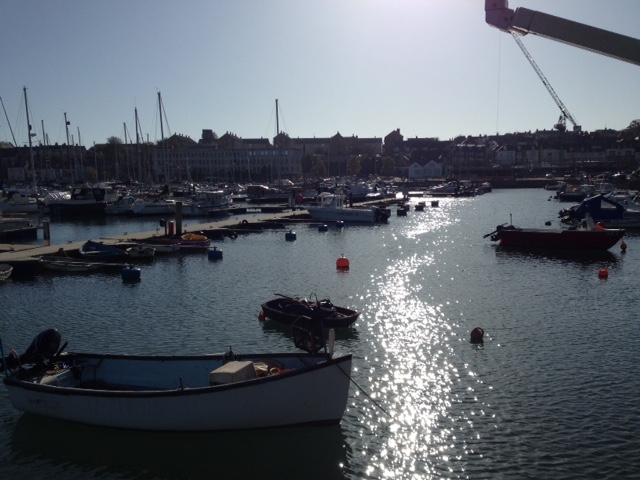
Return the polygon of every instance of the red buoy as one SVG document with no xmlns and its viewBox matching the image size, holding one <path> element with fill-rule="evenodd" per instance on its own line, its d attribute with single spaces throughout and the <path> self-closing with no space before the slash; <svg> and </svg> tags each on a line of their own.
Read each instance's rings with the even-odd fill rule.
<svg viewBox="0 0 640 480">
<path fill-rule="evenodd" d="M 483 343 L 483 338 L 484 332 L 482 328 L 478 327 L 475 327 L 471 332 L 471 343 Z"/>
<path fill-rule="evenodd" d="M 625 252 L 627 248 L 627 244 L 622 239 L 621 245 L 621 249 L 624 253 Z"/>
<path fill-rule="evenodd" d="M 608 271 L 605 267 L 599 269 L 598 276 L 599 278 L 604 279 L 608 278 Z"/>
<path fill-rule="evenodd" d="M 349 269 L 350 265 L 349 260 L 343 256 L 336 260 L 336 268 L 339 269 Z"/>
<path fill-rule="evenodd" d="M 266 316 L 264 312 L 265 311 L 260 311 L 258 317 L 260 321 L 264 321 L 266 320 Z"/>
</svg>

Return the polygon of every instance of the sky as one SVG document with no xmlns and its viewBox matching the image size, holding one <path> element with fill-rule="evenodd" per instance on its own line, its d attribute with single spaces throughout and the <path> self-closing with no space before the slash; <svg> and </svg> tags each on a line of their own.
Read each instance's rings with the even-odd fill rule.
<svg viewBox="0 0 640 480">
<path fill-rule="evenodd" d="M 55 0 L 0 0 L 0 140 L 26 146 L 28 138 L 23 86 L 27 88 L 28 109 L 36 144 L 45 138 L 49 144 L 66 144 L 65 113 L 73 143 L 90 147 L 113 136 L 135 140 L 135 112 L 136 107 L 143 140 L 161 140 L 158 91 L 162 97 L 164 137 L 179 133 L 198 141 L 204 128 L 221 135 L 229 131 L 243 138 L 273 138 L 276 133 L 276 98 L 280 129 L 292 138 L 333 136 L 382 137 L 397 129 L 407 137 L 431 137 L 446 140 L 462 135 L 488 135 L 551 129 L 560 116 L 559 108 L 511 36 L 486 24 L 483 0 Z M 586 131 L 608 128 L 621 130 L 640 117 L 640 67 L 544 38 L 528 35 L 521 39 L 569 112 Z M 509 8 L 526 7 L 640 39 L 640 0 L 510 0 Z"/>
</svg>

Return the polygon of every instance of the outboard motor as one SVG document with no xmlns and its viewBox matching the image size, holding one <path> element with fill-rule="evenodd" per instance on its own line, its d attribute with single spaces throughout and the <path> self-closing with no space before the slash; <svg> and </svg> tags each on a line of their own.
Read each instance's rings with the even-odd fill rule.
<svg viewBox="0 0 640 480">
<path fill-rule="evenodd" d="M 29 364 L 40 365 L 54 357 L 59 350 L 61 339 L 61 335 L 57 329 L 48 329 L 38 334 L 27 349 L 24 354 L 19 355 L 14 351 L 6 357 L 0 367 L 0 371 L 5 370 L 5 365 L 10 369 L 14 369 L 24 364 Z"/>
</svg>

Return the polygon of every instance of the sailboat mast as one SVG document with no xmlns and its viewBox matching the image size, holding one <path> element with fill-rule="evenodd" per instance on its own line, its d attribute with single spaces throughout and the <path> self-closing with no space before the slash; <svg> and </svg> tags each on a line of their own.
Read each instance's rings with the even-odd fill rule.
<svg viewBox="0 0 640 480">
<path fill-rule="evenodd" d="M 279 129 L 279 118 L 278 99 L 275 100 L 276 104 L 276 140 L 279 144 L 278 140 L 278 136 L 280 132 Z"/>
<path fill-rule="evenodd" d="M 139 142 L 140 137 L 139 136 L 139 121 L 138 116 L 137 107 L 134 108 L 136 139 L 136 154 L 138 169 L 138 181 L 142 181 L 143 179 L 141 163 L 141 154 Z"/>
<path fill-rule="evenodd" d="M 36 135 L 31 133 L 32 127 L 30 123 L 29 112 L 27 97 L 27 91 L 26 87 L 23 87 L 24 97 L 25 101 L 26 115 L 28 127 L 28 140 L 30 159 L 30 163 L 29 168 L 31 172 L 32 178 L 32 186 L 35 187 L 36 185 L 36 179 L 35 174 L 33 153 L 32 144 L 32 137 Z"/>
<path fill-rule="evenodd" d="M 71 179 L 74 183 L 75 185 L 75 171 L 73 163 L 71 161 L 71 157 L 69 153 L 70 144 L 69 129 L 70 122 L 67 119 L 67 114 L 68 113 L 64 112 L 65 123 L 67 146 L 66 152 L 70 162 L 70 167 Z"/>
<path fill-rule="evenodd" d="M 165 181 L 168 181 L 167 168 L 168 170 L 167 159 L 167 152 L 166 145 L 164 141 L 163 118 L 163 112 L 161 96 L 161 92 L 158 90 L 158 96 L 159 112 L 160 120 L 161 138 L 161 142 L 163 150 L 164 158 L 163 162 Z"/>
</svg>

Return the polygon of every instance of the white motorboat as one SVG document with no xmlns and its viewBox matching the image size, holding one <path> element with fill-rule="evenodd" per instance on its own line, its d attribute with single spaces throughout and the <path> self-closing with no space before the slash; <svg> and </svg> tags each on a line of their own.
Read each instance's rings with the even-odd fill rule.
<svg viewBox="0 0 640 480">
<path fill-rule="evenodd" d="M 178 356 L 150 356 L 60 352 L 61 334 L 53 328 L 39 334 L 23 355 L 13 352 L 1 362 L 8 374 L 4 380 L 10 401 L 16 409 L 33 414 L 72 422 L 125 429 L 159 431 L 206 431 L 250 429 L 304 425 L 327 425 L 339 423 L 347 405 L 352 358 L 350 354 L 338 356 L 313 348 L 304 353 L 283 353 L 237 354 L 231 351 L 221 354 Z M 313 330 L 305 330 L 308 336 L 293 333 L 297 347 L 323 344 Z"/>
<path fill-rule="evenodd" d="M 384 222 L 388 220 L 389 214 L 385 211 L 377 207 L 348 207 L 344 206 L 344 195 L 334 194 L 323 192 L 316 197 L 317 201 L 317 205 L 308 206 L 307 210 L 313 219 L 323 221 L 339 221 L 365 223 L 373 223 Z"/>
</svg>

